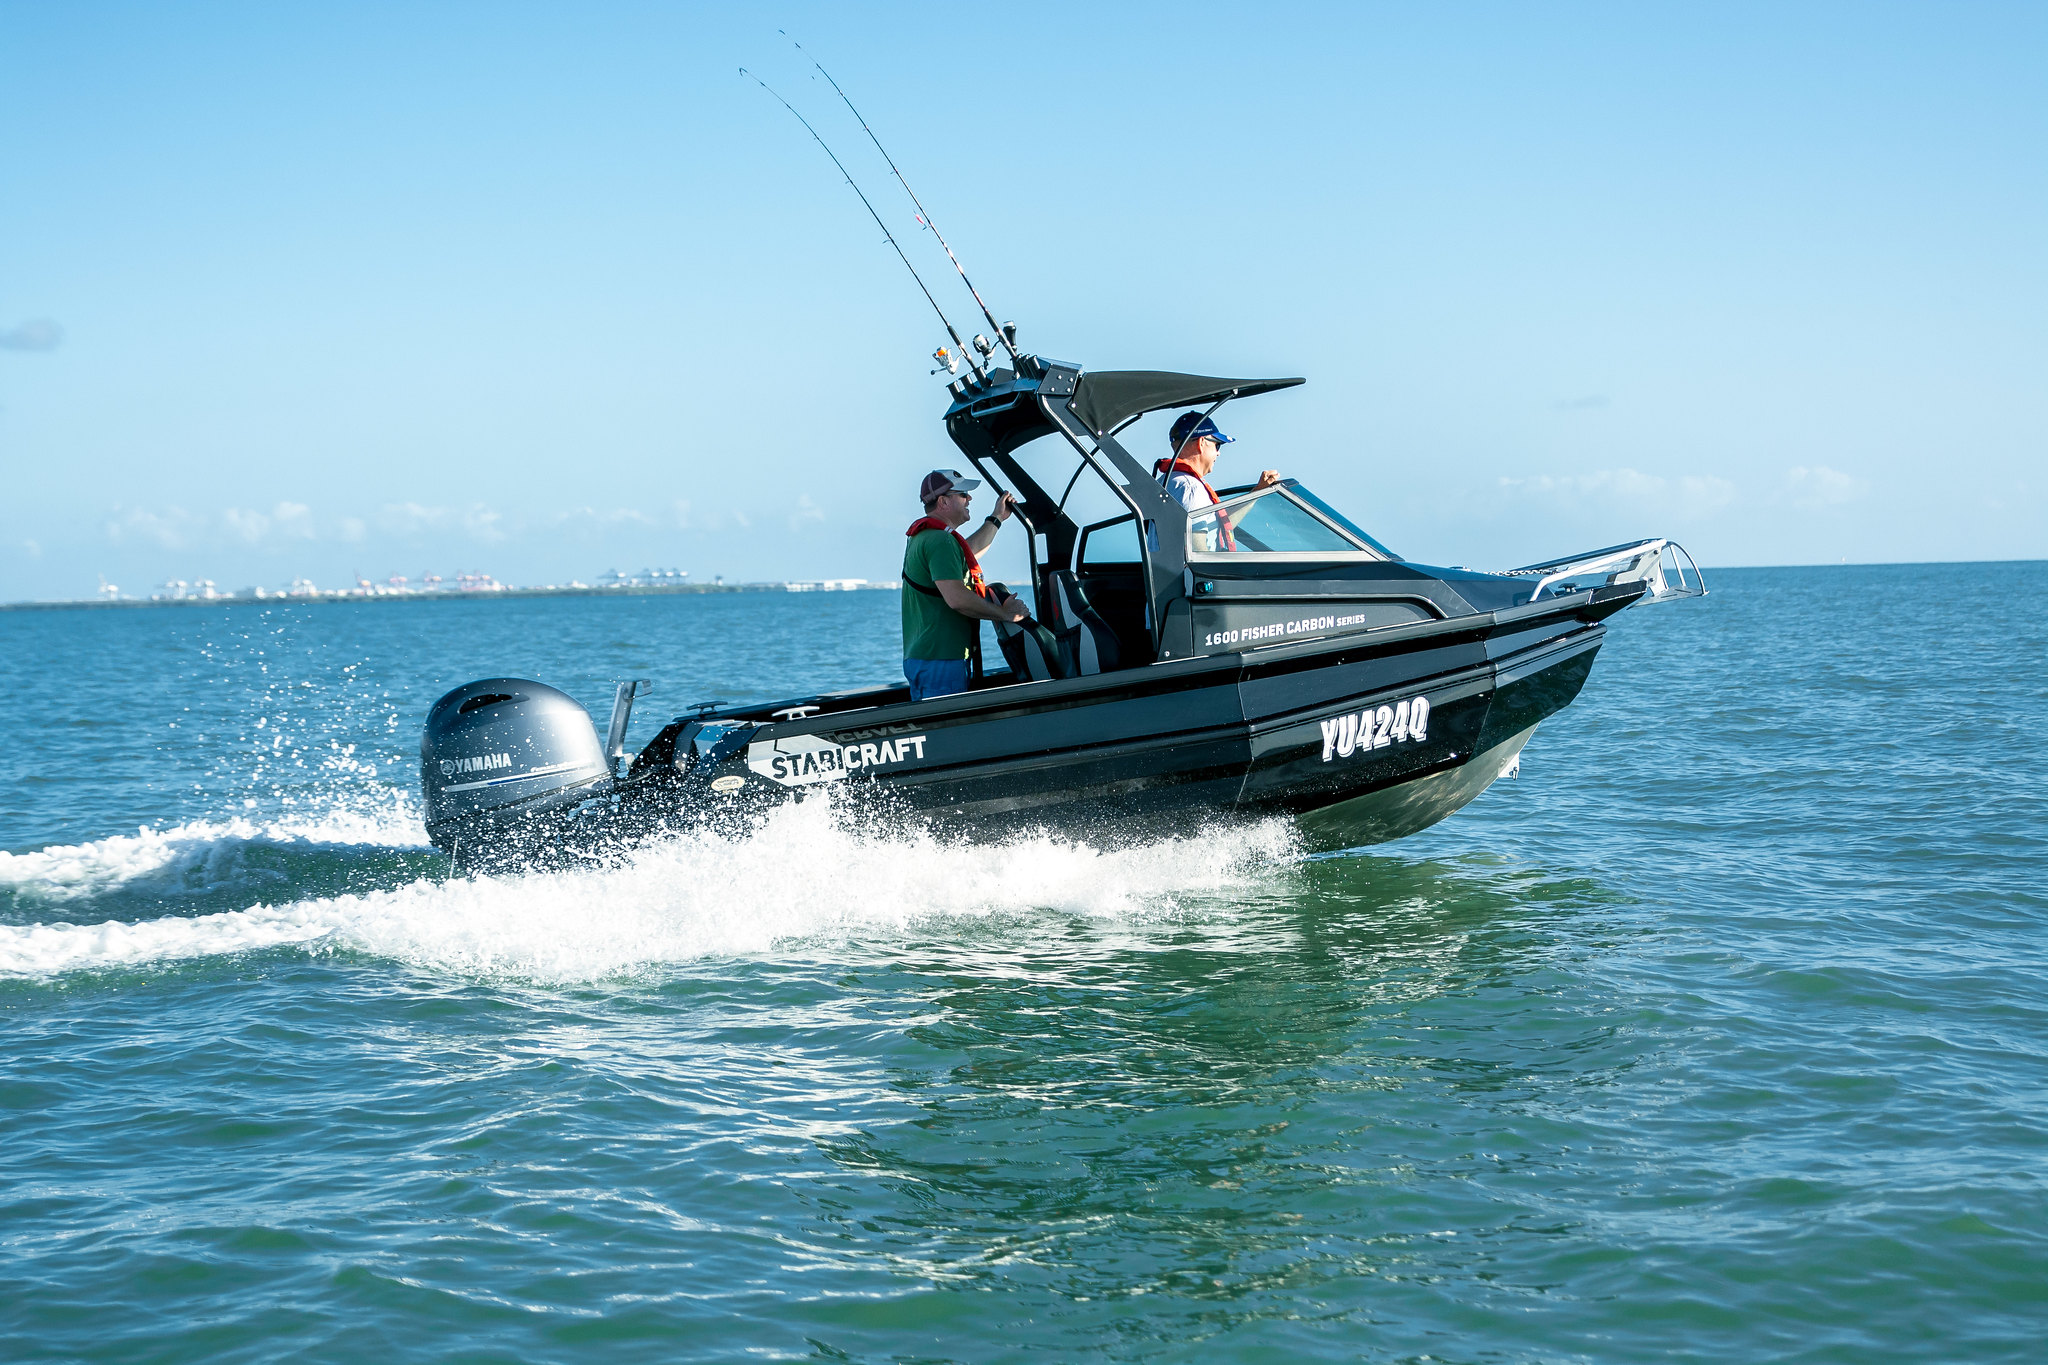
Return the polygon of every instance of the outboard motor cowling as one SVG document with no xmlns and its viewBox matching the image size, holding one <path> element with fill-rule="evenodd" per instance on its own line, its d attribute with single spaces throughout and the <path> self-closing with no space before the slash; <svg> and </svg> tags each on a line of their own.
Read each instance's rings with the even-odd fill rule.
<svg viewBox="0 0 2048 1365">
<path fill-rule="evenodd" d="M 430 710 L 421 743 L 422 781 L 427 831 L 434 844 L 445 849 L 474 838 L 486 840 L 506 827 L 590 796 L 590 788 L 610 776 L 602 745 L 587 711 L 572 698 L 552 687 L 528 679 L 496 678 L 470 682 L 444 695 Z"/>
</svg>

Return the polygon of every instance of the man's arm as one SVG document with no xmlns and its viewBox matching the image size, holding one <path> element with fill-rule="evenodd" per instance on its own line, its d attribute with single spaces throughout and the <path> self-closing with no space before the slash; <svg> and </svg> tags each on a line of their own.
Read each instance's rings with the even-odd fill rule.
<svg viewBox="0 0 2048 1365">
<path fill-rule="evenodd" d="M 977 556 L 985 553 L 996 537 L 1000 523 L 1010 515 L 1015 496 L 1007 492 L 999 498 L 994 513 L 988 518 L 971 534 L 964 538 Z"/>
<path fill-rule="evenodd" d="M 942 579 L 937 581 L 936 586 L 946 605 L 957 613 L 973 619 L 1003 622 L 1024 620 L 1029 614 L 1021 599 L 1013 596 L 1002 603 L 996 603 L 973 592 L 962 580 Z"/>
</svg>

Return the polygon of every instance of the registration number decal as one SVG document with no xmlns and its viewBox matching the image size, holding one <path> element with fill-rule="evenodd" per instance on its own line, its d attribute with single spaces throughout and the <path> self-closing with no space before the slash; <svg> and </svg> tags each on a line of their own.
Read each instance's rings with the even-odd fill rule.
<svg viewBox="0 0 2048 1365">
<path fill-rule="evenodd" d="M 1358 752 L 1368 752 L 1396 744 L 1426 740 L 1430 706 L 1427 696 L 1419 696 L 1389 705 L 1368 708 L 1320 722 L 1323 740 L 1321 761 L 1328 762 L 1334 757 L 1347 758 Z"/>
</svg>

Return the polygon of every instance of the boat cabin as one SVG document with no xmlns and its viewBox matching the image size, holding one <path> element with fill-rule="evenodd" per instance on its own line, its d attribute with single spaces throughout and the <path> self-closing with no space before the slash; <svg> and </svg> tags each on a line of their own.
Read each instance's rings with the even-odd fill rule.
<svg viewBox="0 0 2048 1365">
<path fill-rule="evenodd" d="M 999 628 L 1013 668 L 1032 679 L 1070 677 L 1332 633 L 1470 614 L 1528 601 L 1529 587 L 1494 575 L 1411 565 L 1296 480 L 1219 490 L 1219 504 L 1190 515 L 1167 491 L 1152 462 L 1134 457 L 1117 436 L 1150 412 L 1197 407 L 1211 414 L 1227 402 L 1300 385 L 1300 378 L 1232 379 L 1157 371 L 1082 372 L 1079 367 L 1026 355 L 1016 367 L 956 379 L 945 421 L 951 439 L 997 492 L 1014 492 L 1028 540 L 1036 614 L 1052 638 Z M 1076 490 L 1091 485 L 1113 499 L 1110 515 L 1086 521 Z"/>
</svg>

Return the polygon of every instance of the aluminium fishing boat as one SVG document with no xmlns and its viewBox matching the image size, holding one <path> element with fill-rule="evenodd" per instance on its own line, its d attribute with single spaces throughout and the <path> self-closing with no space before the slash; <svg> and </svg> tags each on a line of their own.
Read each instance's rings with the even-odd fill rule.
<svg viewBox="0 0 2048 1365">
<path fill-rule="evenodd" d="M 635 754 L 623 744 L 640 681 L 620 683 L 605 740 L 573 698 L 534 680 L 495 677 L 453 689 L 431 709 L 421 747 L 427 829 L 437 846 L 465 857 L 523 860 L 626 843 L 822 792 L 904 818 L 964 829 L 1186 829 L 1190 817 L 1291 813 L 1313 843 L 1333 848 L 1397 839 L 1452 815 L 1512 767 L 1537 726 L 1576 698 L 1615 614 L 1638 603 L 1704 595 L 1699 568 L 1674 542 L 1654 538 L 1501 573 L 1432 567 L 1401 558 L 1300 482 L 1222 491 L 1218 505 L 1190 514 L 1117 436 L 1148 413 L 1202 409 L 1291 388 L 1301 379 L 1229 379 L 1156 371 L 1096 371 L 1019 352 L 1003 327 L 1013 367 L 980 366 L 948 383 L 947 434 L 995 491 L 1013 492 L 1028 542 L 1034 621 L 998 628 L 1003 665 L 979 668 L 967 693 L 914 702 L 901 684 L 734 705 L 705 703 L 672 720 Z M 1110 514 L 1088 520 L 1084 483 Z"/>
</svg>

